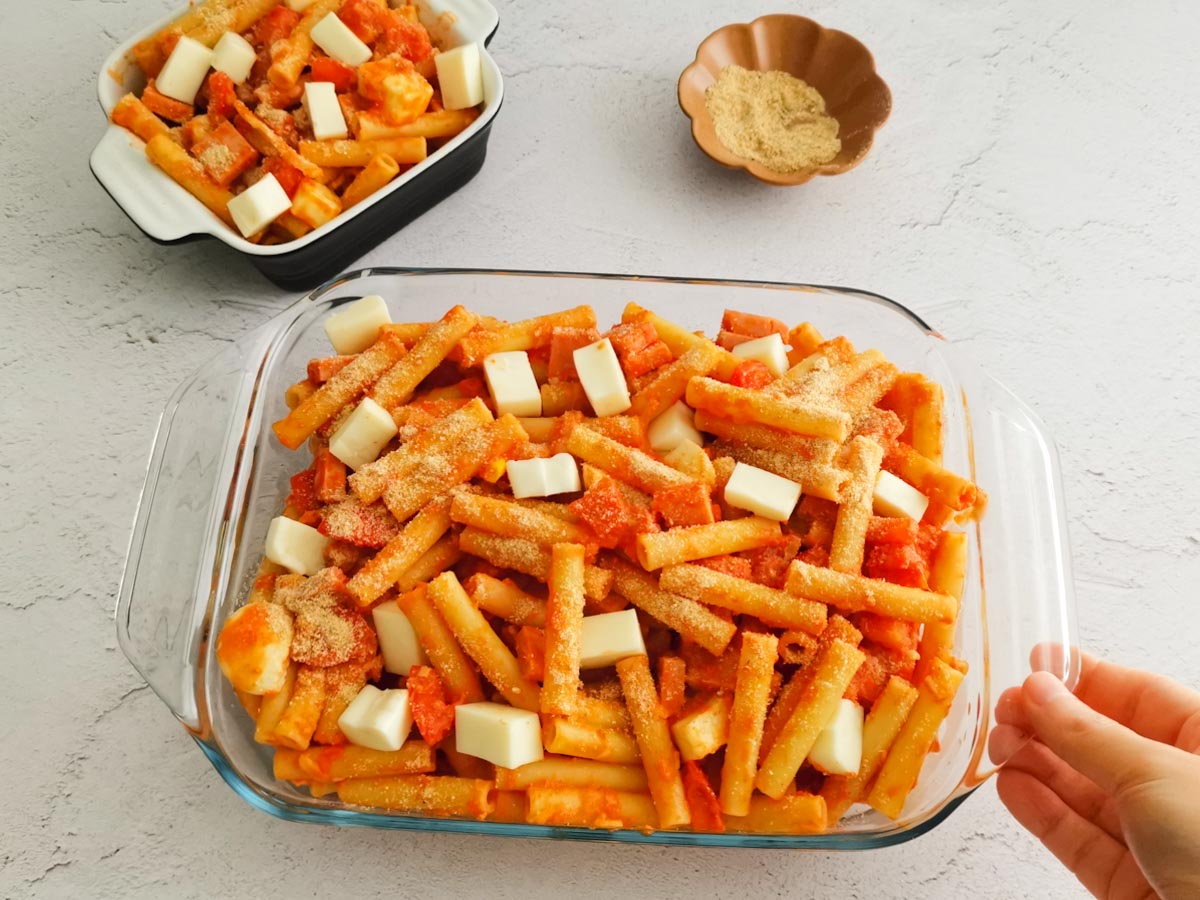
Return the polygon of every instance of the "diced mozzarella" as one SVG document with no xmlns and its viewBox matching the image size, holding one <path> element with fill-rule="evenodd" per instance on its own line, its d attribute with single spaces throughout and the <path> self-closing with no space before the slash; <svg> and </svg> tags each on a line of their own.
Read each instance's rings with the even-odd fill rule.
<svg viewBox="0 0 1200 900">
<path fill-rule="evenodd" d="M 385 301 L 380 295 L 367 295 L 345 307 L 325 321 L 325 331 L 336 353 L 346 355 L 359 353 L 371 346 L 377 339 L 380 327 L 392 321 Z"/>
<path fill-rule="evenodd" d="M 550 496 L 579 491 L 581 487 L 578 463 L 571 454 L 562 452 L 541 461 L 543 465 L 545 496 Z"/>
<path fill-rule="evenodd" d="M 334 85 L 330 82 L 307 82 L 304 89 L 303 104 L 308 112 L 314 137 L 318 140 L 341 139 L 348 137 L 348 128 Z"/>
<path fill-rule="evenodd" d="M 579 378 L 595 414 L 600 417 L 615 415 L 624 411 L 632 405 L 624 375 L 617 356 L 609 339 L 605 338 L 575 350 L 573 356 Z"/>
<path fill-rule="evenodd" d="M 483 759 L 503 768 L 511 769 L 543 759 L 542 733 L 538 715 L 533 712 L 491 702 L 478 702 L 456 705 L 455 710 L 455 738 L 457 752 Z"/>
<path fill-rule="evenodd" d="M 280 516 L 273 519 L 268 529 L 264 553 L 269 560 L 288 569 L 291 573 L 312 576 L 325 567 L 324 552 L 330 540 L 314 528 L 287 517 Z"/>
<path fill-rule="evenodd" d="M 378 458 L 381 451 L 396 434 L 398 429 L 391 415 L 372 398 L 364 398 L 329 439 L 329 450 L 331 454 L 355 471 Z"/>
<path fill-rule="evenodd" d="M 712 462 L 700 445 L 689 440 L 685 440 L 664 455 L 663 460 L 666 464 L 683 473 L 708 484 L 714 483 L 716 479 L 715 469 Z"/>
<path fill-rule="evenodd" d="M 379 645 L 383 658 L 385 670 L 394 674 L 407 675 L 413 666 L 426 664 L 427 658 L 416 633 L 404 612 L 393 602 L 384 602 L 374 608 L 372 612 Z"/>
<path fill-rule="evenodd" d="M 908 517 L 920 522 L 929 504 L 929 498 L 904 481 L 887 471 L 880 471 L 875 485 L 873 499 L 873 509 L 876 515 L 891 517 Z"/>
<path fill-rule="evenodd" d="M 555 455 L 547 459 L 511 460 L 506 463 L 506 470 L 514 498 L 544 497 L 559 494 L 579 491 L 581 487 L 578 465 L 573 456 L 564 452 Z"/>
<path fill-rule="evenodd" d="M 819 734 L 808 756 L 808 761 L 818 769 L 828 775 L 855 775 L 861 766 L 864 712 L 861 706 L 847 699 L 842 699 L 833 717 Z"/>
<path fill-rule="evenodd" d="M 612 665 L 624 658 L 647 654 L 636 612 L 633 608 L 615 612 L 583 617 L 581 637 L 581 669 L 601 668 Z"/>
<path fill-rule="evenodd" d="M 730 505 L 776 521 L 788 521 L 800 497 L 801 485 L 757 467 L 738 462 L 725 488 L 724 499 Z"/>
<path fill-rule="evenodd" d="M 672 724 L 671 728 L 674 739 L 683 760 L 698 760 L 710 755 L 726 744 L 728 737 L 728 722 L 732 705 L 732 695 L 727 693 L 714 694 L 698 707 Z"/>
<path fill-rule="evenodd" d="M 694 411 L 683 402 L 679 401 L 651 421 L 647 431 L 647 435 L 650 445 L 656 452 L 664 453 L 672 450 L 684 441 L 690 441 L 695 444 L 703 445 L 703 438 L 694 425 Z"/>
<path fill-rule="evenodd" d="M 281 214 L 290 210 L 292 202 L 274 175 L 267 174 L 244 191 L 228 201 L 227 208 L 238 228 L 245 237 L 250 237 L 262 231 Z"/>
<path fill-rule="evenodd" d="M 485 377 L 498 415 L 510 413 L 516 416 L 540 416 L 542 407 L 540 390 L 527 353 L 523 351 L 507 351 L 492 354 L 486 357 L 483 365 Z"/>
<path fill-rule="evenodd" d="M 155 80 L 155 86 L 158 91 L 168 97 L 190 105 L 194 102 L 195 97 L 212 63 L 213 51 L 193 38 L 181 36 Z"/>
<path fill-rule="evenodd" d="M 316 0 L 285 0 L 287 7 L 298 12 L 305 12 Z"/>
<path fill-rule="evenodd" d="M 212 69 L 226 73 L 234 83 L 241 84 L 248 78 L 257 57 L 253 47 L 243 36 L 227 30 L 217 42 L 212 51 Z"/>
<path fill-rule="evenodd" d="M 437 54 L 434 58 L 444 109 L 457 110 L 472 107 L 483 101 L 482 71 L 479 48 L 476 43 L 470 43 Z"/>
<path fill-rule="evenodd" d="M 281 605 L 269 602 L 255 602 L 238 609 L 228 617 L 217 640 L 216 655 L 221 670 L 236 689 L 255 695 L 277 692 L 284 686 L 289 664 L 289 654 L 293 636 L 292 616 Z"/>
<path fill-rule="evenodd" d="M 413 722 L 408 691 L 403 689 L 381 690 L 373 685 L 369 684 L 364 686 L 338 719 L 338 727 L 352 744 L 380 751 L 392 751 L 399 750 L 409 735 Z"/>
<path fill-rule="evenodd" d="M 311 29 L 310 35 L 314 43 L 328 55 L 349 66 L 358 66 L 371 59 L 372 51 L 334 12 L 330 12 Z"/>
<path fill-rule="evenodd" d="M 773 333 L 764 337 L 746 341 L 733 347 L 731 352 L 736 356 L 745 359 L 756 360 L 763 363 L 774 377 L 780 377 L 786 372 L 789 366 L 786 349 L 781 336 L 777 333 Z"/>
</svg>

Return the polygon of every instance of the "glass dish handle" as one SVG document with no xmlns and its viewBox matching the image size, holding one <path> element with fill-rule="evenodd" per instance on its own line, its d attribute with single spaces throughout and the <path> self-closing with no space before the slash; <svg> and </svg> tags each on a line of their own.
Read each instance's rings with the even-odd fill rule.
<svg viewBox="0 0 1200 900">
<path fill-rule="evenodd" d="M 982 732 L 968 782 L 977 783 L 998 768 L 986 753 L 987 738 L 994 727 L 994 708 L 1004 690 L 1019 685 L 1033 669 L 1050 671 L 1073 688 L 1078 678 L 1078 631 L 1067 534 L 1067 523 L 1056 447 L 1036 413 L 999 382 L 972 364 L 969 350 L 952 344 L 947 350 L 959 359 L 962 386 L 971 403 L 963 408 L 970 421 L 972 473 L 975 483 L 986 487 L 989 497 L 969 564 L 976 567 L 980 592 L 978 621 L 964 620 L 963 629 L 979 629 L 984 643 L 983 672 L 968 675 L 982 678 L 980 697 L 987 708 L 964 711 L 975 717 Z M 982 558 L 977 548 L 988 548 Z"/>
<path fill-rule="evenodd" d="M 121 649 L 149 685 L 185 726 L 197 733 L 202 724 L 196 701 L 197 662 L 207 635 L 206 621 L 215 584 L 215 564 L 219 546 L 231 467 L 236 464 L 246 437 L 230 433 L 246 427 L 246 411 L 258 377 L 245 366 L 262 337 L 261 331 L 229 347 L 203 367 L 174 393 L 161 415 L 138 508 L 116 607 L 117 634 Z"/>
</svg>

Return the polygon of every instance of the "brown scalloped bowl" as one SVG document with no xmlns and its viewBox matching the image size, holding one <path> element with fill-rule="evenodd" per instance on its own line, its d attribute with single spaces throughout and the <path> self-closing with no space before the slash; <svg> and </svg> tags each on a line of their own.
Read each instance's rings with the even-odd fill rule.
<svg viewBox="0 0 1200 900">
<path fill-rule="evenodd" d="M 678 84 L 679 103 L 692 123 L 692 135 L 700 149 L 713 160 L 732 168 L 741 168 L 762 182 L 779 185 L 799 185 L 818 175 L 837 175 L 854 167 L 864 159 L 871 148 L 876 130 L 887 120 L 891 110 L 891 93 L 875 70 L 873 56 L 861 42 L 840 31 L 824 28 L 809 18 L 775 13 L 747 23 L 730 24 L 710 34 L 698 47 L 695 60 L 682 72 Z M 720 141 L 705 104 L 705 91 L 729 64 L 760 71 L 782 70 L 804 80 L 818 90 L 825 100 L 828 113 L 838 120 L 841 151 L 832 161 L 807 170 L 782 173 L 730 152 Z"/>
</svg>

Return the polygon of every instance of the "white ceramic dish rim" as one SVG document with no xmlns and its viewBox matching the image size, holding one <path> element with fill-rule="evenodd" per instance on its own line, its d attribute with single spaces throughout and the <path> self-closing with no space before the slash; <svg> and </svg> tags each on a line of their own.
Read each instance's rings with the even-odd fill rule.
<svg viewBox="0 0 1200 900">
<path fill-rule="evenodd" d="M 145 157 L 143 141 L 111 121 L 89 157 L 92 171 L 108 193 L 142 231 L 156 241 L 173 242 L 197 236 L 210 236 L 241 252 L 255 256 L 276 256 L 301 250 L 367 210 L 445 158 L 491 124 L 502 103 L 504 91 L 502 73 L 484 45 L 498 26 L 498 10 L 487 0 L 418 0 L 422 21 L 446 36 L 446 43 L 453 46 L 473 42 L 480 44 L 485 96 L 483 113 L 467 128 L 428 157 L 359 204 L 301 238 L 281 244 L 263 246 L 244 239 Z M 141 75 L 129 53 L 137 42 L 167 26 L 182 13 L 175 11 L 131 36 L 107 57 L 98 72 L 97 95 L 106 120 L 121 97 L 140 83 Z M 440 17 L 453 16 L 452 24 Z"/>
</svg>

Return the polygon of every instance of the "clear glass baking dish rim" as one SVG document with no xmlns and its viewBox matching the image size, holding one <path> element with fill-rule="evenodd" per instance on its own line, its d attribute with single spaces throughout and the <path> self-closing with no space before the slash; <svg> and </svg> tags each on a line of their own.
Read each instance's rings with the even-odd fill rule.
<svg viewBox="0 0 1200 900">
<path fill-rule="evenodd" d="M 873 301 L 900 314 L 931 338 L 947 341 L 915 312 L 886 296 L 856 288 L 820 284 L 555 271 L 406 267 L 375 267 L 345 273 L 316 288 L 236 343 L 258 362 L 249 385 L 245 419 L 230 437 L 218 484 L 230 484 L 227 502 L 213 505 L 222 509 L 220 521 L 208 533 L 214 576 L 208 597 L 193 597 L 192 620 L 200 649 L 194 665 L 181 658 L 179 675 L 190 684 L 191 709 L 170 699 L 141 665 L 128 628 L 141 545 L 145 537 L 147 493 L 153 494 L 159 473 L 157 459 L 170 428 L 174 407 L 205 369 L 183 383 L 169 401 L 160 420 L 144 486 L 140 496 L 116 610 L 118 641 L 128 658 L 194 739 L 227 783 L 253 807 L 285 820 L 394 829 L 630 843 L 827 850 L 872 849 L 904 842 L 935 828 L 999 767 L 972 776 L 986 749 L 986 741 L 976 741 L 967 774 L 952 793 L 921 819 L 886 833 L 840 832 L 812 835 L 723 834 L 657 831 L 647 834 L 631 830 L 612 831 L 413 816 L 349 809 L 332 801 L 316 800 L 300 805 L 272 794 L 242 775 L 221 749 L 211 728 L 207 710 L 205 642 L 212 626 L 213 605 L 222 586 L 220 569 L 233 538 L 227 531 L 230 512 L 238 508 L 238 489 L 249 482 L 238 475 L 258 425 L 256 397 L 277 346 L 303 312 L 332 293 L 352 288 L 356 281 L 376 276 L 512 276 L 759 288 L 839 294 Z M 1048 448 L 1058 509 L 1063 586 L 1059 597 L 1063 642 L 1071 651 L 1050 665 L 1070 688 L 1078 679 L 1078 640 L 1056 450 L 1038 417 L 993 377 L 982 375 L 1024 413 L 1037 429 L 1036 438 Z M 986 737 L 987 725 L 981 722 L 977 730 Z M 980 710 L 986 720 L 991 709 Z M 988 646 L 984 640 L 985 666 Z"/>
</svg>

